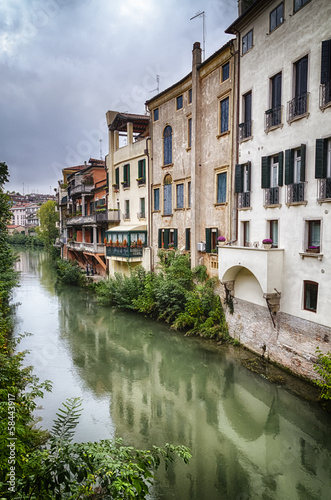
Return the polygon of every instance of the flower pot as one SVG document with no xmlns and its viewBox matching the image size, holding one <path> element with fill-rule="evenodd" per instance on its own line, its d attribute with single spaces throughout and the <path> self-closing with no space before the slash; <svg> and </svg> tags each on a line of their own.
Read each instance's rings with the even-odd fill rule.
<svg viewBox="0 0 331 500">
<path fill-rule="evenodd" d="M 263 244 L 264 249 L 268 249 L 267 250 L 271 249 L 272 245 L 270 242 L 270 244 L 264 243 Z"/>
</svg>

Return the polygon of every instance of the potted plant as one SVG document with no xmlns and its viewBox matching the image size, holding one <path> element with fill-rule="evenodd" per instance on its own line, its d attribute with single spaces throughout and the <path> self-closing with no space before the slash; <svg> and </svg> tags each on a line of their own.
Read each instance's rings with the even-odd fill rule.
<svg viewBox="0 0 331 500">
<path fill-rule="evenodd" d="M 174 250 L 174 243 L 169 243 L 168 245 L 168 249 L 173 250 Z"/>
<path fill-rule="evenodd" d="M 123 241 L 123 247 L 127 247 L 127 241 L 125 238 Z"/>
<path fill-rule="evenodd" d="M 217 239 L 218 244 L 223 246 L 224 244 L 225 246 L 226 240 L 227 239 L 223 236 L 219 236 Z"/>
<path fill-rule="evenodd" d="M 306 251 L 309 253 L 320 253 L 320 247 L 318 246 L 314 246 L 312 245 L 311 247 L 310 245 Z"/>
<path fill-rule="evenodd" d="M 266 249 L 270 249 L 272 246 L 272 239 L 268 238 L 262 240 L 263 247 Z"/>
</svg>

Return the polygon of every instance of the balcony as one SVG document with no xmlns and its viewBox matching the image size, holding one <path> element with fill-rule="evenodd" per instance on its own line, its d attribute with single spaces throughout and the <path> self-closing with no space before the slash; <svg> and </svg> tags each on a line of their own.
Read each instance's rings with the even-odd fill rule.
<svg viewBox="0 0 331 500">
<path fill-rule="evenodd" d="M 82 242 L 70 241 L 70 239 L 68 239 L 66 244 L 68 249 L 81 252 L 104 254 L 105 252 L 105 245 L 100 243 L 90 243 Z"/>
<path fill-rule="evenodd" d="M 110 210 L 102 212 L 98 212 L 88 215 L 84 216 L 80 215 L 69 217 L 66 221 L 66 225 L 69 226 L 84 225 L 88 225 L 105 222 L 120 222 L 120 210 L 114 209 L 115 210 Z"/>
<path fill-rule="evenodd" d="M 304 189 L 305 185 L 304 181 L 299 183 L 295 183 L 287 185 L 287 204 L 296 203 L 303 203 L 304 201 Z"/>
<path fill-rule="evenodd" d="M 320 108 L 322 109 L 326 107 L 331 105 L 331 84 L 330 82 L 327 84 L 322 84 L 320 87 Z"/>
<path fill-rule="evenodd" d="M 265 113 L 265 131 L 268 131 L 282 124 L 282 106 L 277 106 L 279 107 L 268 109 Z"/>
<path fill-rule="evenodd" d="M 297 96 L 290 101 L 288 103 L 288 122 L 294 121 L 295 120 L 304 116 L 308 113 L 308 103 L 309 93 L 305 93 L 298 96 Z"/>
<path fill-rule="evenodd" d="M 238 208 L 246 208 L 250 207 L 250 192 L 245 192 L 243 193 L 239 193 L 238 196 Z"/>
<path fill-rule="evenodd" d="M 117 257 L 125 259 L 137 258 L 137 259 L 141 260 L 143 255 L 143 248 L 142 246 L 138 247 L 132 247 L 128 246 L 124 247 L 112 245 L 113 246 L 107 246 L 106 249 L 106 256 L 109 257 Z"/>
<path fill-rule="evenodd" d="M 257 279 L 261 287 L 264 294 L 273 294 L 276 290 L 281 293 L 283 282 L 283 263 L 284 249 L 272 249 L 268 250 L 260 248 L 228 246 L 219 246 L 218 251 L 219 279 L 223 282 L 226 281 L 235 281 L 238 274 L 243 268 L 248 269 Z"/>
<path fill-rule="evenodd" d="M 331 202 L 331 178 L 327 178 L 323 179 L 319 179 L 319 185 L 318 200 L 321 201 L 326 200 L 330 200 Z"/>
<path fill-rule="evenodd" d="M 92 194 L 93 188 L 94 190 L 94 185 L 92 184 L 80 184 L 76 186 L 71 188 L 70 189 L 70 196 L 78 196 L 82 194 Z"/>
<path fill-rule="evenodd" d="M 272 187 L 274 188 L 269 188 L 264 190 L 264 204 L 265 206 L 272 205 L 278 205 L 279 203 L 279 187 Z"/>
<path fill-rule="evenodd" d="M 252 120 L 249 120 L 249 121 L 239 124 L 239 141 L 242 141 L 246 139 L 251 137 L 252 133 Z"/>
</svg>

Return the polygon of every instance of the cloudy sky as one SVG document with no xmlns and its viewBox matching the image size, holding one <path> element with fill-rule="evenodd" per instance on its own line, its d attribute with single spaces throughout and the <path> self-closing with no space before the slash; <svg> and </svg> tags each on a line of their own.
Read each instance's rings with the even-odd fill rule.
<svg viewBox="0 0 331 500">
<path fill-rule="evenodd" d="M 190 20 L 197 12 L 205 11 L 205 58 L 209 56 L 231 38 L 223 32 L 237 16 L 237 0 L 17 0 L 1 0 L 0 7 L 0 161 L 7 162 L 11 179 L 6 189 L 24 192 L 51 193 L 56 186 L 64 167 L 83 163 L 91 157 L 98 158 L 107 154 L 108 149 L 105 113 L 110 109 L 126 112 L 144 113 L 144 102 L 157 93 L 156 74 L 160 77 L 159 90 L 164 90 L 191 71 L 191 54 L 193 43 L 202 40 L 202 17 Z"/>
</svg>

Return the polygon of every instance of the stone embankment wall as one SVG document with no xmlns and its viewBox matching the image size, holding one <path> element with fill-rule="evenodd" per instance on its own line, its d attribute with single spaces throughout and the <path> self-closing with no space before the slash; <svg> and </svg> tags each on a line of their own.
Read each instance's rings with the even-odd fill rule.
<svg viewBox="0 0 331 500">
<path fill-rule="evenodd" d="M 324 354 L 330 351 L 331 328 L 320 325 L 285 313 L 279 312 L 274 315 L 275 327 L 270 314 L 268 308 L 253 304 L 246 301 L 235 298 L 233 299 L 234 313 L 230 314 L 229 307 L 224 306 L 229 329 L 229 334 L 250 350 L 264 356 L 277 363 L 290 369 L 294 373 L 315 380 L 317 376 L 313 366 L 316 361 L 316 350 L 318 346 Z"/>
</svg>

